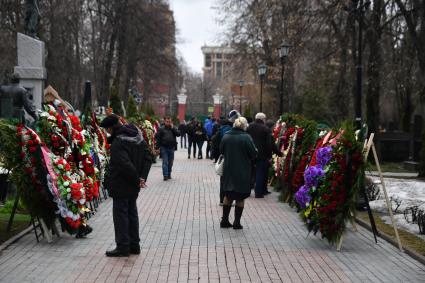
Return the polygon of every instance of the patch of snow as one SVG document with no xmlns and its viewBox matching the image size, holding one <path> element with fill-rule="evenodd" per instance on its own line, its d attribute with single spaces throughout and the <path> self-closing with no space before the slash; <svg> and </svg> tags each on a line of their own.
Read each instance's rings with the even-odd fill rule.
<svg viewBox="0 0 425 283">
<path fill-rule="evenodd" d="M 425 235 L 423 235 L 419 234 L 419 227 L 417 224 L 409 223 L 405 219 L 403 214 L 395 214 L 394 217 L 398 229 L 401 229 L 409 232 L 425 240 Z M 382 216 L 381 219 L 387 224 L 392 225 L 390 216 Z"/>
<path fill-rule="evenodd" d="M 425 182 L 423 181 L 408 179 L 404 179 L 384 178 L 385 186 L 387 190 L 388 197 L 393 199 L 391 204 L 394 212 L 396 205 L 395 200 L 402 201 L 394 216 L 398 227 L 404 230 L 406 230 L 419 236 L 425 240 L 425 235 L 419 235 L 419 228 L 417 224 L 408 223 L 404 217 L 403 211 L 407 208 L 413 206 L 420 206 L 419 209 L 425 210 Z M 378 199 L 370 202 L 371 209 L 379 212 L 388 213 L 388 211 L 383 192 L 382 184 L 379 184 L 380 192 Z M 391 224 L 390 216 L 383 216 L 382 218 L 387 224 Z M 379 182 L 379 178 L 373 177 L 373 182 Z"/>
</svg>

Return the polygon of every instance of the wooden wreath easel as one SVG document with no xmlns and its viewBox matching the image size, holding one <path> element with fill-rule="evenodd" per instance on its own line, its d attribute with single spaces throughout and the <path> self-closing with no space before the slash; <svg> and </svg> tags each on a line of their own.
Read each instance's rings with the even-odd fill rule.
<svg viewBox="0 0 425 283">
<path fill-rule="evenodd" d="M 374 160 L 379 174 L 380 180 L 384 194 L 387 207 L 391 220 L 392 224 L 400 251 L 403 251 L 402 246 L 398 232 L 395 220 L 394 219 L 390 200 L 389 200 L 383 176 L 380 165 L 375 146 L 373 141 L 374 137 L 374 133 L 372 133 L 369 138 L 365 140 L 363 152 L 364 154 L 364 161 L 367 161 L 370 150 L 372 149 Z M 340 251 L 342 245 L 343 239 L 343 235 L 342 235 L 337 245 L 337 251 Z M 355 225 L 353 221 L 353 226 L 355 231 L 358 231 Z M 354 214 L 350 211 L 351 215 Z"/>
</svg>

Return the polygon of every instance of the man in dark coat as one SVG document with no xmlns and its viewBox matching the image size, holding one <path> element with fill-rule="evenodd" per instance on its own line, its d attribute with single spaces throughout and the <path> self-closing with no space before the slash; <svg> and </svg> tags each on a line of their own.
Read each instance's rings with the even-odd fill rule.
<svg viewBox="0 0 425 283">
<path fill-rule="evenodd" d="M 211 140 L 211 152 L 212 154 L 211 159 L 215 160 L 214 161 L 214 163 L 216 163 L 218 159 L 220 154 L 219 151 L 219 146 L 221 139 L 219 130 L 221 126 L 224 122 L 224 117 L 223 117 L 215 123 L 213 127 L 213 132 Z"/>
<path fill-rule="evenodd" d="M 250 136 L 251 136 L 258 151 L 258 155 L 255 164 L 255 198 L 263 198 L 266 194 L 270 193 L 267 189 L 267 180 L 269 165 L 270 160 L 272 156 L 272 134 L 270 129 L 265 124 L 266 119 L 266 115 L 260 112 L 255 115 L 255 121 L 250 124 L 247 131 Z"/>
<path fill-rule="evenodd" d="M 116 249 L 105 252 L 107 257 L 119 257 L 140 253 L 139 222 L 136 202 L 140 189 L 145 186 L 145 182 L 149 172 L 152 160 L 147 146 L 144 140 L 141 132 L 136 126 L 127 124 L 123 125 L 116 114 L 111 114 L 102 121 L 100 126 L 106 129 L 111 136 L 107 139 L 111 142 L 110 152 L 111 156 L 109 169 L 110 194 L 113 199 L 113 218 L 115 233 Z"/>
<path fill-rule="evenodd" d="M 164 126 L 159 129 L 155 136 L 157 146 L 159 146 L 162 161 L 162 165 L 163 177 L 164 181 L 171 179 L 171 175 L 174 158 L 174 151 L 177 150 L 177 146 L 176 137 L 180 136 L 180 133 L 176 127 L 174 127 L 170 117 L 164 117 Z"/>
<path fill-rule="evenodd" d="M 186 127 L 188 139 L 188 159 L 190 159 L 192 146 L 193 148 L 193 158 L 197 157 L 196 156 L 196 149 L 197 145 L 195 141 L 195 130 L 196 124 L 197 122 L 195 118 L 192 118 L 190 122 L 187 125 L 187 129 Z"/>
<path fill-rule="evenodd" d="M 202 153 L 202 148 L 205 141 L 206 139 L 207 141 L 207 133 L 204 127 L 201 122 L 199 122 L 196 124 L 195 131 L 194 138 L 193 138 L 195 142 L 198 147 L 198 159 L 202 159 L 203 158 Z"/>
</svg>

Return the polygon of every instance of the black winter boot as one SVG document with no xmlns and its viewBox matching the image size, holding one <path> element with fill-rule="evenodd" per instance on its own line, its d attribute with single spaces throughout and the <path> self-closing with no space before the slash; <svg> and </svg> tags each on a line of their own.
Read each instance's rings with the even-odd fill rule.
<svg viewBox="0 0 425 283">
<path fill-rule="evenodd" d="M 130 245 L 129 252 L 131 254 L 140 254 L 140 245 L 138 244 L 133 244 L 135 245 Z"/>
<path fill-rule="evenodd" d="M 227 205 L 223 205 L 223 215 L 222 219 L 220 223 L 220 227 L 223 228 L 228 228 L 232 227 L 232 225 L 229 221 L 229 215 L 231 210 L 231 206 Z"/>
<path fill-rule="evenodd" d="M 240 223 L 240 221 L 244 207 L 235 206 L 235 219 L 233 225 L 233 229 L 243 229 L 243 227 Z"/>
<path fill-rule="evenodd" d="M 106 251 L 106 256 L 109 257 L 128 257 L 129 255 L 129 248 L 121 248 L 117 247 L 113 250 L 110 250 Z"/>
</svg>

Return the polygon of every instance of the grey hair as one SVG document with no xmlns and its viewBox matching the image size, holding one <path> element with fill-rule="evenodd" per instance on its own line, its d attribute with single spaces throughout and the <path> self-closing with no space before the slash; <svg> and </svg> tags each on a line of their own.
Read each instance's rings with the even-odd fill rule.
<svg viewBox="0 0 425 283">
<path fill-rule="evenodd" d="M 266 115 L 264 113 L 260 112 L 256 114 L 255 117 L 256 121 L 258 119 L 265 121 L 266 119 Z"/>
<path fill-rule="evenodd" d="M 248 127 L 248 123 L 246 119 L 247 118 L 245 118 L 241 116 L 242 117 L 237 118 L 234 123 L 233 126 L 234 128 L 238 128 L 243 130 L 246 131 Z"/>
</svg>

